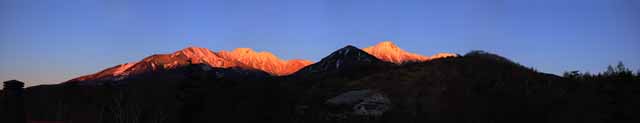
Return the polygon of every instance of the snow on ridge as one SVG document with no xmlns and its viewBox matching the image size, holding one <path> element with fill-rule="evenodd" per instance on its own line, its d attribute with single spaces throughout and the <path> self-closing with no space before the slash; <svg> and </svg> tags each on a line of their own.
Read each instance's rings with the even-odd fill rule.
<svg viewBox="0 0 640 123">
<path fill-rule="evenodd" d="M 431 57 L 408 52 L 400 48 L 390 41 L 384 41 L 372 46 L 362 49 L 366 52 L 372 55 L 381 60 L 394 63 L 399 64 L 410 61 L 427 61 L 432 59 L 450 57 L 454 57 L 458 55 L 452 55 L 452 53 L 440 53 L 435 55 Z"/>
</svg>

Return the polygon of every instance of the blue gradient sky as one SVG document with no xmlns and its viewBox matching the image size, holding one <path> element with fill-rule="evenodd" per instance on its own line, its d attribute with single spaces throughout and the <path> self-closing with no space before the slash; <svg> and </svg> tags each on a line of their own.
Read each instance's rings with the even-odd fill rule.
<svg viewBox="0 0 640 123">
<path fill-rule="evenodd" d="M 429 55 L 439 52 L 452 52 L 462 54 L 474 49 L 490 51 L 544 72 L 559 74 L 567 70 L 576 70 L 599 72 L 605 69 L 607 65 L 622 61 L 635 71 L 640 68 L 640 1 L 634 0 L 414 0 L 319 0 L 261 0 L 197 1 L 185 0 L 173 1 L 151 0 L 1 0 L 0 8 L 0 80 L 17 79 L 25 81 L 30 85 L 59 83 L 78 76 L 92 73 L 118 64 L 135 61 L 156 53 L 169 53 L 193 45 L 217 50 L 231 50 L 238 47 L 248 47 L 263 51 L 269 51 L 284 59 L 301 58 L 316 61 L 338 48 L 350 44 L 360 47 L 366 47 L 384 40 L 392 40 L 403 49 L 420 54 Z"/>
</svg>

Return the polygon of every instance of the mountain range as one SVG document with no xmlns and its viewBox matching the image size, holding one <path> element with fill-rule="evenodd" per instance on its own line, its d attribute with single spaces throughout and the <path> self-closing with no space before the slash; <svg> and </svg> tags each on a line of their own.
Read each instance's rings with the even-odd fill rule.
<svg viewBox="0 0 640 123">
<path fill-rule="evenodd" d="M 299 59 L 283 60 L 269 52 L 257 52 L 250 48 L 237 48 L 231 51 L 224 50 L 217 52 L 212 51 L 206 48 L 191 46 L 169 54 L 156 54 L 145 58 L 140 61 L 127 63 L 114 66 L 93 74 L 83 76 L 69 80 L 68 82 L 87 81 L 115 81 L 125 79 L 129 77 L 146 73 L 173 69 L 190 64 L 205 64 L 215 68 L 238 68 L 248 70 L 257 70 L 266 72 L 274 76 L 284 76 L 292 74 L 299 71 L 325 71 L 334 69 L 338 69 L 342 66 L 351 66 L 351 64 L 356 64 L 374 62 L 386 62 L 398 64 L 409 62 L 422 62 L 439 58 L 456 57 L 456 54 L 448 53 L 439 53 L 430 57 L 408 52 L 400 48 L 390 41 L 383 41 L 376 45 L 361 49 L 349 45 L 334 52 L 325 58 L 315 64 L 308 60 Z M 341 56 L 346 59 L 335 59 Z"/>
<path fill-rule="evenodd" d="M 27 87 L 24 94 L 26 118 L 31 122 L 107 122 L 111 123 L 138 122 L 176 122 L 185 123 L 230 121 L 240 122 L 325 123 L 370 123 L 418 123 L 489 122 L 504 123 L 523 122 L 527 123 L 556 122 L 566 123 L 573 122 L 614 122 L 635 121 L 634 94 L 638 89 L 640 77 L 632 76 L 627 72 L 589 76 L 572 75 L 574 79 L 540 72 L 498 55 L 482 51 L 472 51 L 463 55 L 444 53 L 427 56 L 405 51 L 388 40 L 363 49 L 350 45 L 337 49 L 316 62 L 298 59 L 283 60 L 268 52 L 258 52 L 248 48 L 238 48 L 231 51 L 214 51 L 199 47 L 188 47 L 172 53 L 152 55 L 139 61 L 118 65 L 93 74 L 80 77 L 58 84 Z M 0 93 L 0 103 L 4 97 Z"/>
</svg>

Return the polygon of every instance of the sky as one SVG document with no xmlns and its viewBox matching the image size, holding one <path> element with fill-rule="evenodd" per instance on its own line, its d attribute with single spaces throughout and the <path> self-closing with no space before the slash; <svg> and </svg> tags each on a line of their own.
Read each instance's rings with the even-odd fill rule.
<svg viewBox="0 0 640 123">
<path fill-rule="evenodd" d="M 27 86 L 59 83 L 82 75 L 91 74 L 115 65 L 137 61 L 153 54 L 170 53 L 189 46 L 205 47 L 215 51 L 247 47 L 260 51 L 269 51 L 283 59 L 299 58 L 317 61 L 335 50 L 348 45 L 364 48 L 385 40 L 390 40 L 407 51 L 425 55 L 431 55 L 439 52 L 466 53 L 472 50 L 483 50 L 501 55 L 526 66 L 534 68 L 539 71 L 556 74 L 572 70 L 588 71 L 594 73 L 603 71 L 607 66 L 621 61 L 634 71 L 640 69 L 640 1 L 636 0 L 400 0 L 230 0 L 226 1 L 204 0 L 178 0 L 174 1 L 156 0 L 0 0 L 0 81 L 16 79 L 26 82 Z"/>
</svg>

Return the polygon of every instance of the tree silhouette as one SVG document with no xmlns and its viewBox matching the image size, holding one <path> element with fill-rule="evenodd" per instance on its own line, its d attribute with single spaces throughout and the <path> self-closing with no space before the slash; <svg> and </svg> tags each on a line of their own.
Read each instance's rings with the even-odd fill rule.
<svg viewBox="0 0 640 123">
<path fill-rule="evenodd" d="M 617 76 L 623 77 L 624 76 L 628 77 L 633 76 L 633 72 L 625 66 L 622 62 L 618 62 L 616 66 L 614 67 L 610 65 L 606 68 L 608 69 L 601 75 L 612 77 Z"/>
</svg>

